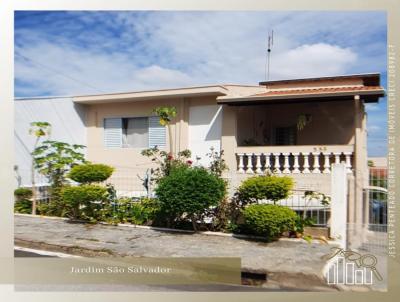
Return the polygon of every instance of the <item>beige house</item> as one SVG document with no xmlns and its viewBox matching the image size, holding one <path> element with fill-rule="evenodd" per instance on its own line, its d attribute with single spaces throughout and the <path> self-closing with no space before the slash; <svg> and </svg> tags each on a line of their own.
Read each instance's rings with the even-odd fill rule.
<svg viewBox="0 0 400 302">
<path fill-rule="evenodd" d="M 90 161 L 105 163 L 117 167 L 116 175 L 124 169 L 135 169 L 143 172 L 153 164 L 139 153 L 143 150 L 156 145 L 174 153 L 187 149 L 191 150 L 195 164 L 207 165 L 208 159 L 206 155 L 211 147 L 217 150 L 224 150 L 224 157 L 229 167 L 226 176 L 230 181 L 232 191 L 243 178 L 270 170 L 283 175 L 290 175 L 296 180 L 296 189 L 312 189 L 330 195 L 330 175 L 332 163 L 344 162 L 348 171 L 350 198 L 355 206 L 362 203 L 362 188 L 368 183 L 365 103 L 377 103 L 385 93 L 380 85 L 380 74 L 358 74 L 337 76 L 260 82 L 257 86 L 237 85 L 219 85 L 124 93 L 78 96 L 73 98 L 74 103 L 86 106 L 87 156 Z M 175 106 L 179 113 L 172 124 L 172 139 L 158 121 L 152 111 L 156 106 Z M 357 206 L 349 208 L 349 220 L 357 220 Z M 169 139 L 173 140 L 173 150 L 168 150 Z"/>
<path fill-rule="evenodd" d="M 219 151 L 224 150 L 224 158 L 230 169 L 223 176 L 229 182 L 229 194 L 233 193 L 242 180 L 250 176 L 263 174 L 267 171 L 292 177 L 296 183 L 291 197 L 279 203 L 317 220 L 315 225 L 330 228 L 330 237 L 341 238 L 344 247 L 348 241 L 354 246 L 360 246 L 381 221 L 381 216 L 376 215 L 376 200 L 370 198 L 370 192 L 367 150 L 367 138 L 365 103 L 377 103 L 386 92 L 380 85 L 380 74 L 360 74 L 339 76 L 262 82 L 255 86 L 241 85 L 221 85 L 123 93 L 62 97 L 19 98 L 15 100 L 15 180 L 18 187 L 31 185 L 31 153 L 36 140 L 29 133 L 30 123 L 34 121 L 49 121 L 52 126 L 51 139 L 69 143 L 87 145 L 86 156 L 89 161 L 113 165 L 117 169 L 109 181 L 114 185 L 119 196 L 133 197 L 148 194 L 142 180 L 153 165 L 150 159 L 141 155 L 142 150 L 155 146 L 174 153 L 187 149 L 192 151 L 194 165 L 208 165 L 210 148 Z M 171 125 L 171 138 L 152 111 L 157 106 L 176 106 L 178 113 Z M 309 190 L 320 192 L 332 197 L 330 205 L 323 204 L 318 200 L 305 198 L 304 193 Z M 386 177 L 387 173 L 381 164 L 382 160 L 369 158 L 374 162 L 373 177 Z M 45 196 L 48 181 L 43 175 L 37 174 L 35 180 Z M 168 150 L 170 139 L 173 144 L 172 150 Z M 327 233 L 327 228 L 317 230 Z M 379 217 L 376 223 L 371 217 Z M 381 193 L 386 188 L 379 188 Z"/>
</svg>

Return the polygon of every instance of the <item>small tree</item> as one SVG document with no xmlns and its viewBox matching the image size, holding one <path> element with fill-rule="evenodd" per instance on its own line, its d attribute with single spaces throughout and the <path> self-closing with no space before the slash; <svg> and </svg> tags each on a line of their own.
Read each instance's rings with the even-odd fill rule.
<svg viewBox="0 0 400 302">
<path fill-rule="evenodd" d="M 284 231 L 291 231 L 295 228 L 297 216 L 296 212 L 288 207 L 278 205 L 266 204 L 254 204 L 248 206 L 242 210 L 244 220 L 242 224 L 239 225 L 239 230 L 242 232 L 253 235 L 262 236 L 266 238 L 266 240 L 271 241 L 277 239 Z"/>
<path fill-rule="evenodd" d="M 169 139 L 169 153 L 174 154 L 173 150 L 172 131 L 170 125 L 171 121 L 175 118 L 177 114 L 177 109 L 174 107 L 162 106 L 160 107 L 156 107 L 153 111 L 160 119 L 160 124 L 167 127 L 168 131 Z"/>
<path fill-rule="evenodd" d="M 108 196 L 107 188 L 99 185 L 82 184 L 84 185 L 76 186 L 66 187 L 62 189 L 60 193 L 62 197 L 63 202 L 63 206 L 67 209 L 68 216 L 72 219 L 81 219 L 88 220 L 94 222 L 98 220 L 101 216 L 101 210 L 105 205 L 109 203 Z"/>
<path fill-rule="evenodd" d="M 103 164 L 94 164 L 89 163 L 81 165 L 77 165 L 73 166 L 67 176 L 69 178 L 76 182 L 83 184 L 89 184 L 93 183 L 106 181 L 111 176 L 114 171 L 113 167 Z"/>
<path fill-rule="evenodd" d="M 47 122 L 32 122 L 28 133 L 35 136 L 34 151 L 37 147 L 42 137 L 49 136 L 51 132 L 51 124 Z M 35 175 L 35 162 L 33 152 L 32 155 L 31 174 L 32 196 L 32 214 L 35 215 L 36 213 L 36 204 L 37 196 L 36 192 Z"/>
<path fill-rule="evenodd" d="M 184 216 L 191 220 L 194 230 L 197 231 L 196 222 L 207 209 L 212 206 L 216 206 L 225 196 L 226 190 L 224 181 L 203 168 L 198 167 L 192 168 L 186 167 L 174 168 L 171 173 L 160 180 L 155 191 L 160 202 L 161 210 L 167 217 L 169 223 L 175 220 L 179 220 Z"/>
<path fill-rule="evenodd" d="M 78 152 L 85 147 L 77 144 L 72 145 L 64 142 L 46 140 L 32 152 L 34 160 L 35 167 L 39 172 L 47 177 L 51 184 L 51 200 L 59 200 L 61 189 L 65 183 L 65 176 L 72 166 L 82 163 L 85 163 L 84 154 Z"/>
<path fill-rule="evenodd" d="M 264 176 L 259 176 L 251 177 L 242 182 L 242 183 L 237 190 L 235 196 L 238 202 L 243 206 L 248 205 L 246 204 L 256 203 L 262 200 L 270 200 L 274 202 L 274 204 L 280 200 L 287 198 L 293 189 L 294 183 L 292 178 L 285 176 L 281 177 L 272 175 L 273 176 L 268 175 Z"/>
</svg>

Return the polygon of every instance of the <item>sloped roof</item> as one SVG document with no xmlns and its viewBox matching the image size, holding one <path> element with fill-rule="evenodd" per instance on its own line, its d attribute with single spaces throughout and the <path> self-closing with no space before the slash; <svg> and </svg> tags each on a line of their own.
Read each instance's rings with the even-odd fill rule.
<svg viewBox="0 0 400 302">
<path fill-rule="evenodd" d="M 259 96 L 286 95 L 317 94 L 329 93 L 342 92 L 349 92 L 376 91 L 380 91 L 384 89 L 379 86 L 354 86 L 352 87 L 326 87 L 314 88 L 292 89 L 272 90 L 262 93 L 255 94 L 252 96 Z"/>
<path fill-rule="evenodd" d="M 344 86 L 311 87 L 299 88 L 294 88 L 289 86 L 286 88 L 281 86 L 277 89 L 272 88 L 268 88 L 263 92 L 239 97 L 221 96 L 217 98 L 218 104 L 239 105 L 251 104 L 284 103 L 323 101 L 348 100 L 354 99 L 354 96 L 358 95 L 367 103 L 378 102 L 379 98 L 385 96 L 385 91 L 383 87 L 375 85 L 371 86 L 360 85 L 350 86 Z"/>
</svg>

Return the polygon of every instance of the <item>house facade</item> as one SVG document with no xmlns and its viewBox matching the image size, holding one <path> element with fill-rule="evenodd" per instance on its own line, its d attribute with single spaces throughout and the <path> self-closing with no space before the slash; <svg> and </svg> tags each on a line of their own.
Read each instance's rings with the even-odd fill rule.
<svg viewBox="0 0 400 302">
<path fill-rule="evenodd" d="M 379 73 L 262 82 L 255 86 L 237 85 L 221 85 L 123 93 L 77 96 L 71 98 L 72 104 L 84 112 L 82 116 L 86 140 L 86 154 L 89 161 L 108 164 L 116 168 L 115 178 L 128 174 L 143 175 L 154 164 L 140 153 L 144 149 L 157 146 L 169 152 L 175 153 L 187 149 L 191 150 L 194 164 L 207 165 L 209 160 L 207 155 L 212 147 L 215 151 L 224 150 L 224 158 L 229 168 L 224 176 L 229 180 L 231 192 L 246 177 L 271 171 L 277 174 L 293 176 L 297 190 L 314 190 L 330 195 L 331 173 L 331 164 L 344 162 L 348 173 L 349 185 L 349 220 L 361 220 L 362 188 L 368 185 L 366 122 L 365 103 L 377 103 L 385 92 L 381 86 Z M 178 114 L 171 124 L 171 138 L 152 111 L 157 106 L 175 106 Z M 125 182 L 119 191 L 143 191 L 140 178 L 136 177 L 137 182 Z M 173 144 L 172 150 L 168 150 L 171 139 Z"/>
</svg>

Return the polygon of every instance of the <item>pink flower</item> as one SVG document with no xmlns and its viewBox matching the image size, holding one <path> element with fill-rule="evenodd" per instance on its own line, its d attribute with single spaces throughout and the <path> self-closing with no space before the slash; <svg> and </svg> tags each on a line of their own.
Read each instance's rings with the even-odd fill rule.
<svg viewBox="0 0 400 302">
<path fill-rule="evenodd" d="M 170 160 L 174 159 L 172 158 L 174 157 L 170 154 L 171 155 L 168 155 L 167 159 Z"/>
</svg>

